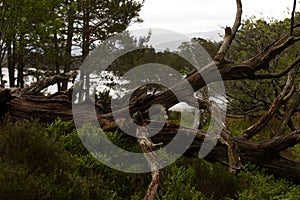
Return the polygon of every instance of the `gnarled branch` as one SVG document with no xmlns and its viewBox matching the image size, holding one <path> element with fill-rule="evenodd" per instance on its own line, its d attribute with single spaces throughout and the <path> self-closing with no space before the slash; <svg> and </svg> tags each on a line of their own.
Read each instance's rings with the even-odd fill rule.
<svg viewBox="0 0 300 200">
<path fill-rule="evenodd" d="M 281 121 L 281 124 L 277 133 L 277 135 L 282 135 L 284 132 L 287 124 L 290 122 L 291 118 L 295 111 L 298 107 L 300 104 L 300 90 L 299 88 L 295 95 L 295 98 L 294 98 L 292 103 L 291 104 L 288 108 L 283 117 Z"/>
<path fill-rule="evenodd" d="M 244 64 L 246 64 L 250 66 L 256 71 L 260 69 L 265 69 L 269 66 L 269 62 L 277 55 L 287 48 L 288 47 L 297 42 L 300 41 L 300 26 L 295 26 L 293 29 L 293 36 L 292 36 L 288 33 L 271 44 L 263 51 L 252 58 L 244 62 Z"/>
<path fill-rule="evenodd" d="M 224 59 L 230 47 L 232 42 L 234 39 L 239 27 L 241 23 L 242 13 L 242 5 L 241 0 L 236 0 L 237 9 L 236 16 L 234 24 L 232 28 L 228 27 L 225 28 L 225 34 L 223 42 L 216 55 L 214 58 L 215 61 L 220 61 L 221 63 Z"/>
<path fill-rule="evenodd" d="M 294 77 L 296 74 L 297 70 L 294 69 L 289 73 L 285 86 L 282 91 L 273 102 L 270 107 L 268 111 L 264 113 L 264 115 L 254 124 L 244 131 L 241 137 L 246 138 L 244 139 L 249 139 L 261 131 L 274 115 L 282 105 L 285 102 L 287 95 L 288 97 L 293 87 L 293 81 Z"/>
</svg>

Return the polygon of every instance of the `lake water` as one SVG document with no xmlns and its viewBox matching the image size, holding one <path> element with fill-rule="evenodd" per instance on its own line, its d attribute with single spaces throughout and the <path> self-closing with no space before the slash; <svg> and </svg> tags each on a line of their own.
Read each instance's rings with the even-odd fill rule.
<svg viewBox="0 0 300 200">
<path fill-rule="evenodd" d="M 95 86 L 96 91 L 102 92 L 106 90 L 110 90 L 110 95 L 114 98 L 122 97 L 123 96 L 128 92 L 125 87 L 122 87 L 126 84 L 130 82 L 112 74 L 112 72 L 104 71 L 103 71 L 99 74 L 92 74 L 90 77 L 91 84 L 92 83 L 96 84 L 96 88 Z M 178 111 L 193 112 L 195 108 L 191 106 L 184 102 L 181 102 L 169 109 L 171 110 Z M 226 98 L 221 96 L 217 96 L 219 97 L 210 97 L 210 100 L 217 102 L 223 109 L 226 103 Z M 50 86 L 42 91 L 45 95 L 53 94 L 58 91 L 57 90 L 57 84 Z M 34 76 L 30 75 L 25 77 L 24 82 L 25 80 L 25 87 L 29 86 L 33 83 L 35 83 L 37 79 Z M 8 70 L 7 68 L 2 68 L 3 80 L 6 80 L 8 85 Z M 116 87 L 112 88 L 106 85 L 112 84 L 110 83 L 117 83 Z M 71 83 L 67 86 L 71 87 L 73 83 Z M 17 71 L 15 71 L 15 76 L 17 76 Z M 29 69 L 33 71 L 36 69 Z M 7 85 L 6 85 L 7 88 L 9 86 Z M 79 76 L 78 74 L 77 79 Z M 78 73 L 79 75 L 79 70 Z M 93 92 L 92 90 L 91 93 Z"/>
<path fill-rule="evenodd" d="M 111 88 L 107 86 L 107 85 L 112 83 L 113 82 L 114 82 L 121 86 L 122 84 L 126 84 L 128 81 L 122 79 L 116 76 L 112 73 L 107 71 L 103 71 L 100 75 L 92 74 L 90 77 L 90 81 L 96 83 L 97 83 L 96 91 L 102 91 L 108 90 Z M 122 96 L 126 93 L 123 88 L 118 89 L 120 90 L 112 89 L 111 89 L 110 93 L 110 95 L 114 98 L 116 98 Z M 27 87 L 36 82 L 38 80 L 33 75 L 29 75 L 25 77 L 24 76 L 25 87 Z M 53 94 L 57 92 L 57 85 L 56 84 L 51 86 L 41 91 L 46 95 Z M 6 85 L 4 86 L 8 87 L 9 82 L 8 69 L 6 68 L 2 68 L 3 80 L 7 81 Z M 73 84 L 70 82 L 68 85 L 69 89 Z M 17 77 L 17 69 L 15 72 L 15 77 Z M 79 70 L 77 71 L 78 75 L 77 78 L 79 78 Z M 31 71 L 36 71 L 32 67 Z"/>
</svg>

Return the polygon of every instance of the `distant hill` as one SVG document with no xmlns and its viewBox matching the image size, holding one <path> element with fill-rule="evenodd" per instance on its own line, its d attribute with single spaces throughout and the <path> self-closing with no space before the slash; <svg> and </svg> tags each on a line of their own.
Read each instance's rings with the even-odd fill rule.
<svg viewBox="0 0 300 200">
<path fill-rule="evenodd" d="M 199 32 L 187 33 L 183 34 L 190 38 L 195 38 L 193 37 L 200 38 L 201 38 L 210 40 L 218 42 L 222 40 L 222 37 L 220 37 L 220 34 L 223 34 L 223 30 L 219 29 L 221 30 L 210 31 L 204 32 Z"/>
</svg>

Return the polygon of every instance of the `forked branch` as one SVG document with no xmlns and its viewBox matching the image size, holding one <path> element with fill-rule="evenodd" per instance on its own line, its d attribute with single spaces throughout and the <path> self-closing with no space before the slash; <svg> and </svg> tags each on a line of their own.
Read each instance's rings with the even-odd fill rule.
<svg viewBox="0 0 300 200">
<path fill-rule="evenodd" d="M 280 108 L 287 99 L 288 95 L 289 97 L 294 86 L 293 84 L 294 78 L 297 73 L 297 69 L 293 69 L 289 74 L 285 85 L 282 91 L 281 92 L 273 102 L 270 107 L 268 111 L 266 111 L 260 119 L 254 124 L 244 131 L 244 132 L 241 137 L 245 139 L 249 139 L 251 138 L 262 130 L 265 126 L 271 119 L 274 115 Z"/>
</svg>

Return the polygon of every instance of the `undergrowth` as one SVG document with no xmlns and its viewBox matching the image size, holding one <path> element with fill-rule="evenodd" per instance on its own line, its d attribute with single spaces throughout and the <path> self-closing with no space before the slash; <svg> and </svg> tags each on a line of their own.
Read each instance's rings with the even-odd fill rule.
<svg viewBox="0 0 300 200">
<path fill-rule="evenodd" d="M 128 199 L 142 199 L 151 180 L 151 173 L 139 174 L 124 173 L 110 168 L 101 163 L 92 156 L 83 145 L 71 122 L 64 122 L 60 120 L 46 126 L 37 121 L 12 122 L 8 117 L 0 126 L 0 199 Z M 218 163 L 212 163 L 196 158 L 182 157 L 175 162 L 162 170 L 160 184 L 157 199 L 285 199 L 300 199 L 300 186 L 284 179 L 279 179 L 270 174 L 263 169 L 250 164 L 245 165 L 243 170 L 236 176 L 228 172 L 227 168 Z M 136 152 L 140 151 L 136 142 L 131 138 L 127 139 L 121 131 L 106 133 L 107 137 L 118 146 Z"/>
</svg>

